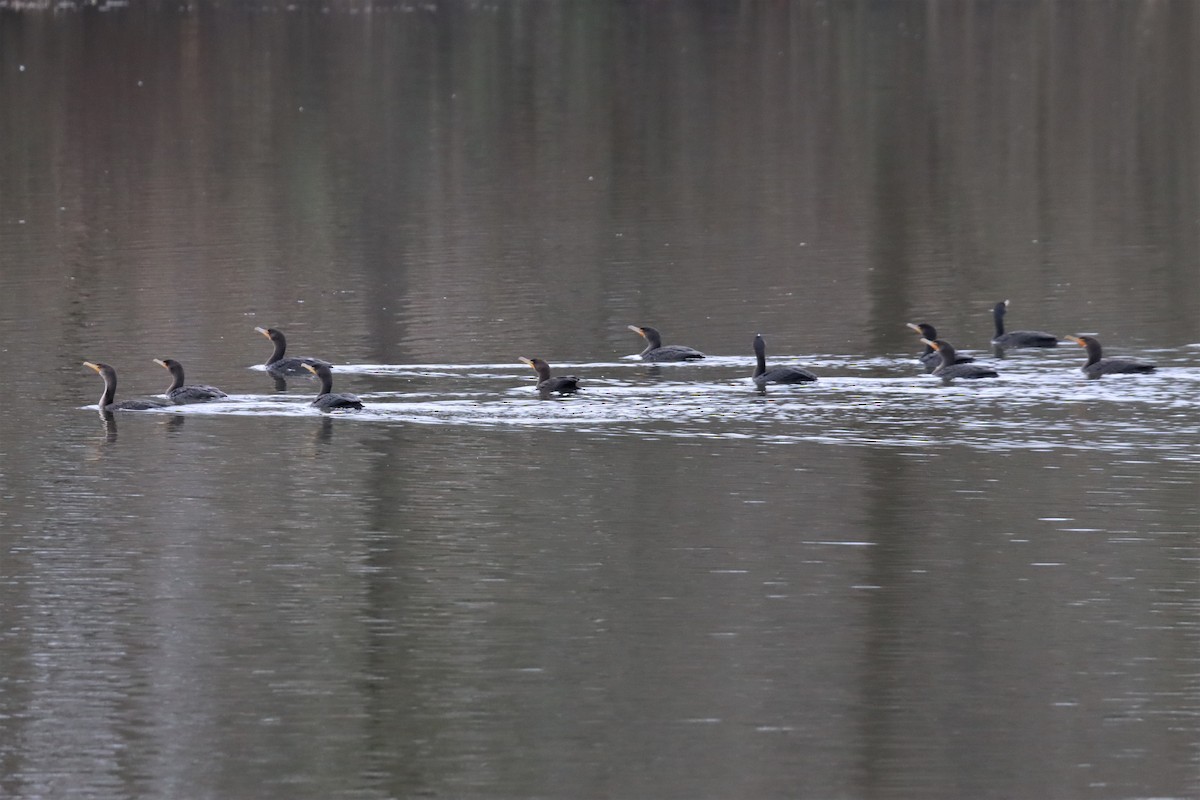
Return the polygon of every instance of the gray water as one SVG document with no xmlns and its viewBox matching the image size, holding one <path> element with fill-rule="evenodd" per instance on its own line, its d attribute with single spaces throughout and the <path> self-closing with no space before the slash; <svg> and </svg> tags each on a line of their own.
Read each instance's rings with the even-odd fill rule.
<svg viewBox="0 0 1200 800">
<path fill-rule="evenodd" d="M 1194 798 L 1200 796 L 1200 168 L 1200 16 L 1191 2 L 517 3 L 150 4 L 17 11 L 0 1 L 0 354 L 6 399 L 0 458 L 0 796 L 251 798 Z M 1156 374 L 1085 380 L 1079 347 L 991 355 L 991 305 L 1008 297 L 1010 327 L 1098 335 L 1109 353 L 1155 360 Z M 165 356 L 231 394 L 225 402 L 103 417 L 96 409 L 101 383 L 81 361 L 107 361 L 119 370 L 118 399 L 162 393 Z M 271 350 L 254 326 L 286 330 L 291 351 L 333 361 L 336 389 L 361 395 L 363 412 L 323 414 L 308 406 L 317 384 L 298 377 L 279 387 L 261 366 Z M 921 321 L 1000 371 L 998 380 L 943 385 L 920 368 L 910 322 Z M 628 324 L 652 325 L 711 356 L 693 365 L 645 365 Z M 771 364 L 802 364 L 821 375 L 817 384 L 755 391 L 751 342 L 762 332 Z M 542 401 L 520 356 L 540 356 L 584 385 L 579 397 Z"/>
</svg>

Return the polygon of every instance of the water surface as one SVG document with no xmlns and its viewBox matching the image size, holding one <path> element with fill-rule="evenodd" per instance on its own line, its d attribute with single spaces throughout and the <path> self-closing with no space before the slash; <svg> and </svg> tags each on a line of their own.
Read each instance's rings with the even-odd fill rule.
<svg viewBox="0 0 1200 800">
<path fill-rule="evenodd" d="M 1196 511 L 1200 418 L 1196 15 L 1189 3 L 809 3 L 720 6 L 521 3 L 173 6 L 15 12 L 0 2 L 0 348 L 9 400 L 0 446 L 0 795 L 15 797 L 509 797 L 1182 798 L 1200 795 L 1200 525 Z M 1097 334 L 1109 352 L 1157 361 L 1155 375 L 1084 379 L 1078 347 L 990 355 L 991 305 L 1008 297 L 1010 327 Z M 103 418 L 94 407 L 102 385 L 82 360 L 115 364 L 123 398 L 165 390 L 164 356 L 232 395 L 226 402 Z M 361 395 L 364 412 L 323 414 L 309 407 L 316 383 L 296 377 L 279 387 L 261 367 L 271 348 L 254 326 L 285 329 L 292 351 L 333 361 L 336 389 Z M 922 321 L 999 369 L 999 379 L 946 385 L 922 372 L 909 322 Z M 628 324 L 649 325 L 711 357 L 690 365 L 644 365 Z M 762 332 L 772 365 L 801 364 L 821 375 L 817 384 L 755 391 L 751 342 Z M 584 384 L 579 397 L 540 401 L 520 356 L 540 356 Z"/>
</svg>

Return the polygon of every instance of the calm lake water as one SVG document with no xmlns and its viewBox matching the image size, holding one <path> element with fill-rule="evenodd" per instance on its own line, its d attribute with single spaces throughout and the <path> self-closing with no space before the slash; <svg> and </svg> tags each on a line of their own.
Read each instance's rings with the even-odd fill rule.
<svg viewBox="0 0 1200 800">
<path fill-rule="evenodd" d="M 1195 798 L 1200 796 L 1200 78 L 1200 14 L 1191 2 L 470 3 L 164 4 L 17 11 L 0 0 L 0 343 L 6 400 L 0 460 L 0 796 L 18 798 Z M 990 354 L 991 306 L 1008 297 L 1010 327 L 1098 335 L 1109 353 L 1155 360 L 1156 374 L 1085 380 L 1079 347 Z M 102 386 L 84 359 L 116 366 L 119 399 L 162 393 L 170 376 L 151 359 L 170 357 L 230 399 L 104 419 L 95 408 Z M 365 411 L 327 415 L 308 407 L 318 384 L 298 376 L 278 385 L 262 366 L 271 349 L 255 326 L 283 328 L 293 351 L 333 361 L 335 389 L 360 394 Z M 944 385 L 921 370 L 910 322 L 924 322 L 1001 373 L 995 380 Z M 650 325 L 711 357 L 695 364 L 646 365 L 628 325 Z M 754 391 L 752 339 L 762 332 L 771 364 L 802 364 L 821 376 L 816 384 Z M 540 401 L 521 356 L 540 356 L 585 386 L 578 398 Z"/>
</svg>

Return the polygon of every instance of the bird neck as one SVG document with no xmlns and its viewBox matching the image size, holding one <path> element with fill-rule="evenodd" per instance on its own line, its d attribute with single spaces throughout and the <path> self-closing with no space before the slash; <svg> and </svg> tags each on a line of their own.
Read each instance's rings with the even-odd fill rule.
<svg viewBox="0 0 1200 800">
<path fill-rule="evenodd" d="M 1087 362 L 1084 366 L 1089 366 L 1101 360 L 1102 354 L 1102 347 L 1098 341 L 1093 340 L 1085 342 L 1085 345 L 1088 358 Z"/>
<path fill-rule="evenodd" d="M 332 389 L 332 376 L 328 371 L 322 370 L 318 376 L 321 382 L 321 390 L 319 394 L 322 395 L 331 393 Z"/>
<path fill-rule="evenodd" d="M 1003 336 L 1005 332 L 1004 319 L 1005 310 L 1002 305 L 996 307 L 994 310 L 995 338 Z"/>
<path fill-rule="evenodd" d="M 551 376 L 549 366 L 545 364 L 538 364 L 535 369 L 539 379 L 539 384 L 550 380 Z"/>
<path fill-rule="evenodd" d="M 182 387 L 185 379 L 183 370 L 179 365 L 175 365 L 170 368 L 170 370 L 173 380 L 171 384 L 167 389 L 167 393 L 175 391 Z"/>
<path fill-rule="evenodd" d="M 272 340 L 274 347 L 273 353 L 266 363 L 271 364 L 283 359 L 286 349 L 286 340 L 281 334 L 277 338 Z"/>
<path fill-rule="evenodd" d="M 103 375 L 105 386 L 99 402 L 99 406 L 101 411 L 113 404 L 115 396 L 116 386 L 116 375 Z"/>
<path fill-rule="evenodd" d="M 756 340 L 755 344 L 756 366 L 753 376 L 755 379 L 766 372 L 765 349 L 762 344 L 761 340 Z"/>
</svg>

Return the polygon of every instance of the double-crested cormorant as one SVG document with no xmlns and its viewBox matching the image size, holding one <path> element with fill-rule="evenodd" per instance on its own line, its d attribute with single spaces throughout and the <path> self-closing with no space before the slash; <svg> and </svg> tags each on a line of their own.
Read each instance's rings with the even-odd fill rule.
<svg viewBox="0 0 1200 800">
<path fill-rule="evenodd" d="M 765 342 L 761 334 L 756 334 L 753 346 L 756 357 L 756 366 L 753 376 L 754 383 L 763 389 L 768 384 L 791 384 L 811 382 L 818 380 L 816 375 L 805 369 L 793 366 L 780 367 L 767 371 L 765 357 Z"/>
<path fill-rule="evenodd" d="M 927 344 L 919 359 L 930 373 L 939 366 L 942 362 L 939 352 Z M 907 323 L 907 327 L 919 333 L 924 340 L 934 341 L 938 338 L 936 329 L 930 323 Z M 954 363 L 972 363 L 975 359 L 969 356 L 956 354 Z"/>
<path fill-rule="evenodd" d="M 535 370 L 539 378 L 537 389 L 544 399 L 554 392 L 560 395 L 575 394 L 580 388 L 578 384 L 579 378 L 574 376 L 551 377 L 549 364 L 540 358 L 519 357 L 519 360 Z"/>
<path fill-rule="evenodd" d="M 931 374 L 942 379 L 946 382 L 956 378 L 971 379 L 998 377 L 998 372 L 988 367 L 973 363 L 957 363 L 955 350 L 952 345 L 944 340 L 930 340 L 922 337 L 921 341 L 935 350 L 943 361 Z"/>
<path fill-rule="evenodd" d="M 628 329 L 637 333 L 646 340 L 647 346 L 639 355 L 643 361 L 654 362 L 674 362 L 698 360 L 705 358 L 705 354 L 690 347 L 677 345 L 663 346 L 660 332 L 653 327 L 629 325 Z"/>
<path fill-rule="evenodd" d="M 1142 374 L 1152 372 L 1156 369 L 1156 364 L 1139 359 L 1126 357 L 1115 357 L 1103 358 L 1101 343 L 1093 336 L 1068 336 L 1067 338 L 1086 348 L 1088 359 L 1085 365 L 1080 369 L 1090 378 L 1098 378 L 1104 375 L 1113 374 Z"/>
<path fill-rule="evenodd" d="M 996 333 L 992 340 L 993 345 L 1002 349 L 1025 348 L 1042 348 L 1057 347 L 1058 340 L 1055 335 L 1040 331 L 1013 331 L 1006 333 L 1004 329 L 1004 318 L 1010 301 L 1006 299 L 996 304 L 993 311 Z"/>
<path fill-rule="evenodd" d="M 117 385 L 117 377 L 115 369 L 111 366 L 103 363 L 84 361 L 83 365 L 97 372 L 104 381 L 105 387 L 98 403 L 100 412 L 125 411 L 139 411 L 165 407 L 165 403 L 160 401 L 136 399 L 114 402 L 115 393 Z"/>
<path fill-rule="evenodd" d="M 363 404 L 357 396 L 345 393 L 332 393 L 332 373 L 329 365 L 324 363 L 314 364 L 304 363 L 303 368 L 318 377 L 321 382 L 321 391 L 313 401 L 311 405 L 323 411 L 338 409 L 363 409 Z"/>
<path fill-rule="evenodd" d="M 282 331 L 272 328 L 255 327 L 255 330 L 271 340 L 274 345 L 274 350 L 270 358 L 266 361 L 265 366 L 268 371 L 289 374 L 304 374 L 306 365 L 318 365 L 333 366 L 328 362 L 314 358 L 301 356 L 297 357 L 285 358 L 286 346 L 286 339 Z"/>
<path fill-rule="evenodd" d="M 173 381 L 165 392 L 166 397 L 175 404 L 189 404 L 205 402 L 227 397 L 226 393 L 212 386 L 204 385 L 184 385 L 185 375 L 183 365 L 178 361 L 171 359 L 154 359 L 154 362 L 170 371 Z"/>
</svg>

